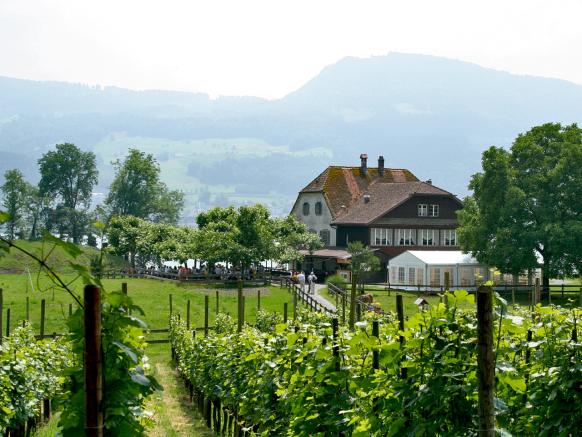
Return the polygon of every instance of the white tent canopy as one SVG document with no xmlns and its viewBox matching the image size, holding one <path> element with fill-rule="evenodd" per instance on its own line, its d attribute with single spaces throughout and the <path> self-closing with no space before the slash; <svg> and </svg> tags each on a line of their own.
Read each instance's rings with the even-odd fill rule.
<svg viewBox="0 0 582 437">
<path fill-rule="evenodd" d="M 451 288 L 463 287 L 464 288 L 474 286 L 488 277 L 489 271 L 487 266 L 479 263 L 476 259 L 469 254 L 465 254 L 460 251 L 426 251 L 410 250 L 399 255 L 390 260 L 388 266 L 390 284 L 401 288 L 412 289 L 420 287 L 434 287 L 439 288 L 444 286 L 445 273 L 449 272 L 450 284 Z"/>
</svg>

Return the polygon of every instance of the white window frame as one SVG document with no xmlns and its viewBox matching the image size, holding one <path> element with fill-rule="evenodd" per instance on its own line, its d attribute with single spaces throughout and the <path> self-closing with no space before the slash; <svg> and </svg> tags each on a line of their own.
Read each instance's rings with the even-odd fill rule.
<svg viewBox="0 0 582 437">
<path fill-rule="evenodd" d="M 436 246 L 438 242 L 438 231 L 434 229 L 420 229 L 418 237 L 418 245 L 423 246 Z"/>
<path fill-rule="evenodd" d="M 427 217 L 428 215 L 428 205 L 426 204 L 418 204 L 418 209 L 417 209 L 419 218 L 420 217 Z"/>
<path fill-rule="evenodd" d="M 445 246 L 456 246 L 458 245 L 456 229 L 446 229 L 442 231 L 442 245 Z"/>
<path fill-rule="evenodd" d="M 412 246 L 416 245 L 415 241 L 417 236 L 416 233 L 416 229 L 395 229 L 395 239 L 394 243 L 398 246 Z"/>
<path fill-rule="evenodd" d="M 439 217 L 440 209 L 439 205 L 437 204 L 431 204 L 429 207 L 429 216 L 432 217 Z"/>
<path fill-rule="evenodd" d="M 371 228 L 371 245 L 376 246 L 392 246 L 392 229 L 388 228 Z"/>
</svg>

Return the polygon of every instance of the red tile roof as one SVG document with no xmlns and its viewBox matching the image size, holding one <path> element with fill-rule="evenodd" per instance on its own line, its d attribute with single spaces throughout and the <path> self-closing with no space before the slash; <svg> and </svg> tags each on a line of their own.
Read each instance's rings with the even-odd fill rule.
<svg viewBox="0 0 582 437">
<path fill-rule="evenodd" d="M 418 183 L 418 179 L 409 171 L 405 169 L 385 169 L 384 175 L 381 178 L 378 173 L 378 168 L 368 168 L 365 176 L 360 175 L 360 167 L 329 166 L 303 189 L 300 193 L 318 192 L 322 192 L 330 209 L 333 219 L 335 220 L 344 215 L 356 204 L 362 199 L 364 193 L 368 191 L 373 185 L 392 185 L 414 183 Z"/>
</svg>

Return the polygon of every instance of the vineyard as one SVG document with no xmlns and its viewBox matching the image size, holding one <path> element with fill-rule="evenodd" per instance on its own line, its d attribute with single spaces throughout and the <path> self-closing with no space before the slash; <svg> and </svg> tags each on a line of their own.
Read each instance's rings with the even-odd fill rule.
<svg viewBox="0 0 582 437">
<path fill-rule="evenodd" d="M 303 312 L 295 320 L 284 323 L 276 317 L 264 317 L 238 334 L 236 323 L 226 316 L 217 318 L 215 331 L 207 336 L 194 335 L 178 317 L 172 317 L 170 331 L 172 351 L 182 377 L 210 427 L 219 435 L 278 435 L 301 436 L 324 435 L 482 435 L 479 419 L 478 323 L 473 296 L 462 290 L 447 294 L 445 302 L 400 319 L 392 315 L 365 314 L 353 331 L 332 316 Z M 498 296 L 494 305 L 495 416 L 497 432 L 507 435 L 577 435 L 582 426 L 582 343 L 577 340 L 582 311 L 578 308 L 544 307 L 538 305 L 531 309 L 508 305 Z"/>
</svg>

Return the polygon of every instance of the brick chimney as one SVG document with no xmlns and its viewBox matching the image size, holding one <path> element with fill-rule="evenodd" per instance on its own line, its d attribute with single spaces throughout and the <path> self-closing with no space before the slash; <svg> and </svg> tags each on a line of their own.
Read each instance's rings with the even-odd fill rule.
<svg viewBox="0 0 582 437">
<path fill-rule="evenodd" d="M 366 154 L 361 154 L 360 157 L 361 161 L 360 172 L 360 176 L 364 177 L 365 176 L 367 175 L 367 161 L 368 155 Z"/>
<path fill-rule="evenodd" d="M 378 161 L 378 173 L 379 177 L 383 177 L 385 168 L 384 167 L 384 158 L 383 156 L 379 156 Z"/>
</svg>

